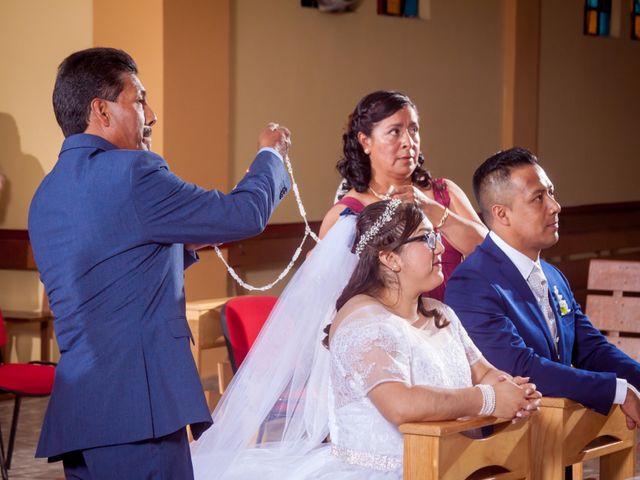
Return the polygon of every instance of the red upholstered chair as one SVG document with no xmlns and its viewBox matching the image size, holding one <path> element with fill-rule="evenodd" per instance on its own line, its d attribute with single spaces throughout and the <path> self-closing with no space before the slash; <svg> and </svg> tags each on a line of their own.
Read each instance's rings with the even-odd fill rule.
<svg viewBox="0 0 640 480">
<path fill-rule="evenodd" d="M 27 364 L 21 363 L 0 363 L 0 393 L 10 393 L 15 395 L 15 400 L 11 427 L 7 451 L 5 455 L 2 433 L 0 428 L 0 469 L 3 479 L 7 479 L 7 470 L 10 468 L 21 401 L 23 396 L 34 397 L 47 396 L 51 394 L 55 372 L 55 364 L 48 362 L 32 362 Z M 0 310 L 0 349 L 5 347 L 7 339 L 3 316 Z"/>
<path fill-rule="evenodd" d="M 228 349 L 229 359 L 233 373 L 235 373 L 246 356 L 277 301 L 277 296 L 240 296 L 231 299 L 225 305 L 220 315 L 223 333 Z"/>
</svg>

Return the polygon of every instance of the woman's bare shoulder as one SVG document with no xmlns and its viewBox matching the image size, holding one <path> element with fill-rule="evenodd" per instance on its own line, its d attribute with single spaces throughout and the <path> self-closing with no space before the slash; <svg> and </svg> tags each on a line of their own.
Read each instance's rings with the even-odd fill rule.
<svg viewBox="0 0 640 480">
<path fill-rule="evenodd" d="M 319 237 L 323 238 L 332 227 L 336 223 L 344 209 L 346 208 L 344 204 L 335 203 L 326 213 L 322 221 L 319 232 Z M 368 204 L 366 195 L 359 193 L 354 189 L 352 189 L 347 192 L 343 198 L 347 197 L 354 198 L 364 205 Z"/>
</svg>

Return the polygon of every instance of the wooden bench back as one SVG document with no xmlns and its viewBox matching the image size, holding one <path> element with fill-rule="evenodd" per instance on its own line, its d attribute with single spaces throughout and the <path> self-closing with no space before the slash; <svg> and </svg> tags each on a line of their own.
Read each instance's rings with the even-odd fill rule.
<svg viewBox="0 0 640 480">
<path fill-rule="evenodd" d="M 624 261 L 592 259 L 589 266 L 588 287 L 589 291 L 599 291 L 599 293 L 589 293 L 587 297 L 586 312 L 595 326 L 606 333 L 610 341 L 636 360 L 640 360 L 640 261 Z"/>
</svg>

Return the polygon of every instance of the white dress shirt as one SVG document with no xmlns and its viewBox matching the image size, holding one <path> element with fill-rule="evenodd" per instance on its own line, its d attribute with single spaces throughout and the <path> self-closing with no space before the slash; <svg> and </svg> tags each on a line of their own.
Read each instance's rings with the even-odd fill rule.
<svg viewBox="0 0 640 480">
<path fill-rule="evenodd" d="M 498 248 L 508 257 L 523 277 L 526 282 L 533 269 L 536 264 L 540 267 L 540 261 L 539 256 L 535 262 L 521 252 L 514 248 L 506 242 L 494 232 L 490 230 L 489 235 Z M 626 398 L 628 385 L 626 379 L 616 378 L 616 390 L 613 404 L 623 404 Z"/>
</svg>

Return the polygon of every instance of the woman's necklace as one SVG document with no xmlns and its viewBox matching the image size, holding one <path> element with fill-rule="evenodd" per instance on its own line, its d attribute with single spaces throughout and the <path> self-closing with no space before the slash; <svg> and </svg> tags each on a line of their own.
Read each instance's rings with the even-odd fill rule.
<svg viewBox="0 0 640 480">
<path fill-rule="evenodd" d="M 391 198 L 389 194 L 381 194 L 377 192 L 374 190 L 369 186 L 368 188 L 369 192 L 373 194 L 376 197 L 381 200 L 388 200 Z"/>
</svg>

